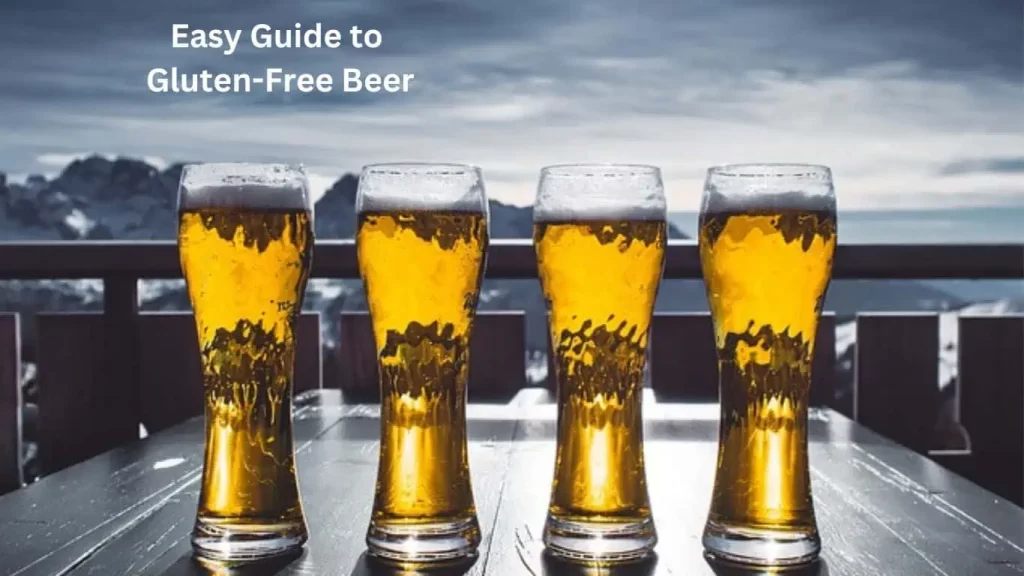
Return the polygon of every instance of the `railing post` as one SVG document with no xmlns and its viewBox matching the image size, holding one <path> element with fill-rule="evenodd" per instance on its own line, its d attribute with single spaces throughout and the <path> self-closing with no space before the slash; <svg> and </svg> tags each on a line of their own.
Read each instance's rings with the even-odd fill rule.
<svg viewBox="0 0 1024 576">
<path fill-rule="evenodd" d="M 703 402 L 717 402 L 719 395 L 718 368 L 712 319 L 709 312 L 667 313 L 656 312 L 653 317 L 650 346 L 652 387 L 659 399 L 670 401 Z"/>
<path fill-rule="evenodd" d="M 0 495 L 19 488 L 22 484 L 22 417 L 21 374 L 20 353 L 21 355 L 19 315 L 4 312 L 0 317 Z"/>
<path fill-rule="evenodd" d="M 118 275 L 104 277 L 104 306 L 105 370 L 110 388 L 108 397 L 113 404 L 109 413 L 116 416 L 116 421 L 108 424 L 111 428 L 112 440 L 122 444 L 139 439 L 139 424 L 141 420 L 142 392 L 138 323 L 138 278 L 133 275 Z"/>
<path fill-rule="evenodd" d="M 958 348 L 959 358 L 960 418 L 970 438 L 970 462 L 967 466 L 967 476 L 976 482 L 1018 504 L 1024 506 L 1024 356 L 1024 316 L 965 316 L 959 318 Z"/>
</svg>

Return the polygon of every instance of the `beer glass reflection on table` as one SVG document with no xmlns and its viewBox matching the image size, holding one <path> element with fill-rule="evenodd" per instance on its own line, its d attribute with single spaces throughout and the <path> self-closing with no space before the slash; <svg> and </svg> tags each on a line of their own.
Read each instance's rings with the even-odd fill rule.
<svg viewBox="0 0 1024 576">
<path fill-rule="evenodd" d="M 707 173 L 700 216 L 699 252 L 714 329 L 719 368 L 721 413 L 717 467 L 710 510 L 703 536 L 704 549 L 711 556 L 741 564 L 779 566 L 808 563 L 819 555 L 820 543 L 812 500 L 808 456 L 808 405 L 815 337 L 831 273 L 837 235 L 836 203 L 830 169 L 822 166 L 775 164 L 712 167 Z"/>
<path fill-rule="evenodd" d="M 364 167 L 357 192 L 357 251 L 375 338 L 381 393 L 381 433 L 378 470 L 372 516 L 366 539 L 370 555 L 402 565 L 424 565 L 455 562 L 474 557 L 481 538 L 469 473 L 466 419 L 466 389 L 469 373 L 469 343 L 485 265 L 488 242 L 488 206 L 481 171 L 473 166 L 434 164 L 384 164 Z"/>
<path fill-rule="evenodd" d="M 296 322 L 302 306 L 314 245 L 313 217 L 303 168 L 276 164 L 223 164 L 186 165 L 180 180 L 178 241 L 181 265 L 195 316 L 204 385 L 205 423 L 205 455 L 197 516 L 191 540 L 198 558 L 219 561 L 246 561 L 296 552 L 308 538 L 294 465 L 291 404 L 296 343 Z"/>
<path fill-rule="evenodd" d="M 658 541 L 651 513 L 645 474 L 641 406 L 649 327 L 663 268 L 667 233 L 666 206 L 660 172 L 657 167 L 622 165 L 566 165 L 543 168 L 534 207 L 534 235 L 540 280 L 548 309 L 558 397 L 557 453 L 548 513 L 543 536 L 547 550 L 556 557 L 587 564 L 613 564 L 644 559 Z"/>
</svg>

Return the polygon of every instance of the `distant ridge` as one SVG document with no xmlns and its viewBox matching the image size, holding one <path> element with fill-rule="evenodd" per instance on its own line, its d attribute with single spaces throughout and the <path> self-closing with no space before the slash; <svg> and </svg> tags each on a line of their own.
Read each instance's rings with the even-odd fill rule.
<svg viewBox="0 0 1024 576">
<path fill-rule="evenodd" d="M 96 239 L 173 239 L 176 235 L 176 216 L 177 188 L 184 163 L 173 163 L 162 170 L 142 160 L 131 158 L 110 158 L 95 155 L 72 161 L 53 180 L 37 174 L 29 176 L 23 184 L 8 182 L 5 174 L 0 173 L 0 240 L 52 239 L 57 240 Z M 353 238 L 355 230 L 355 200 L 359 177 L 350 172 L 339 177 L 314 206 L 317 238 Z M 532 208 L 514 206 L 490 200 L 491 234 L 494 238 L 532 238 Z M 670 238 L 688 238 L 678 227 L 670 225 Z"/>
</svg>

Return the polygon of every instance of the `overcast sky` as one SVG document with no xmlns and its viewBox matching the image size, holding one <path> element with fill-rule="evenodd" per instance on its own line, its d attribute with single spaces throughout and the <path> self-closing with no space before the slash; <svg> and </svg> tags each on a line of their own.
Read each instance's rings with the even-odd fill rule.
<svg viewBox="0 0 1024 576">
<path fill-rule="evenodd" d="M 824 163 L 834 168 L 840 208 L 1024 204 L 1024 4 L 1019 0 L 656 0 L 629 2 L 618 0 L 219 0 L 58 2 L 51 0 L 6 0 L 0 4 L 0 169 L 13 174 L 57 171 L 74 155 L 92 152 L 187 161 L 285 161 L 306 163 L 318 187 L 366 163 L 402 160 L 470 162 L 482 166 L 490 196 L 522 205 L 532 201 L 539 167 L 552 163 L 588 161 L 650 163 L 663 167 L 670 210 L 695 210 L 706 166 L 724 162 L 777 161 Z M 269 65 L 296 72 L 341 74 L 343 68 L 417 74 L 408 94 L 178 95 L 148 93 L 145 77 L 151 68 L 173 66 L 185 71 L 247 72 L 258 76 Z M 381 30 L 384 41 L 379 49 L 261 50 L 246 48 L 229 57 L 216 50 L 172 49 L 171 25 L 248 30 L 259 22 L 286 28 L 317 23 L 345 30 L 353 25 Z"/>
</svg>

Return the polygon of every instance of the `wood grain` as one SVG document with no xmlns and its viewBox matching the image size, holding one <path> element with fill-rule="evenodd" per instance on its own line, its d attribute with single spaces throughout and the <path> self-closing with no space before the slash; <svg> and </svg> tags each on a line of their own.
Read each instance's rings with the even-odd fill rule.
<svg viewBox="0 0 1024 576">
<path fill-rule="evenodd" d="M 802 573 L 842 575 L 1024 574 L 1024 524 L 997 528 L 984 520 L 1003 513 L 1024 519 L 1024 511 L 997 498 L 989 504 L 980 500 L 970 505 L 949 500 L 947 492 L 982 495 L 986 493 L 927 460 L 863 428 L 834 411 L 814 411 L 811 424 L 811 461 L 814 498 L 824 549 L 821 563 L 807 568 Z M 715 466 L 716 406 L 679 407 L 679 418 L 649 419 L 645 426 L 647 474 L 659 542 L 654 563 L 624 573 L 654 575 L 762 574 L 710 564 L 703 558 L 700 538 L 708 510 Z M 514 544 L 492 548 L 487 568 L 495 574 L 547 576 L 574 573 L 543 558 L 541 539 L 550 486 L 546 481 L 553 471 L 555 423 L 550 419 L 522 419 L 517 429 L 501 513 L 495 528 L 495 539 Z"/>
<path fill-rule="evenodd" d="M 812 409 L 810 420 L 812 481 L 815 505 L 824 543 L 823 561 L 796 574 L 847 576 L 904 575 L 1024 575 L 1024 510 L 828 409 Z M 0 550 L 0 565 L 17 575 L 87 574 L 191 575 L 211 573 L 192 562 L 188 538 L 196 507 L 202 428 L 197 418 L 58 473 L 20 491 L 0 497 L 0 526 L 6 543 Z M 295 421 L 298 448 L 297 469 L 311 538 L 300 558 L 236 573 L 364 576 L 392 573 L 367 562 L 363 542 L 375 482 L 379 427 L 376 406 L 342 405 L 340 391 L 322 390 L 300 396 Z M 513 576 L 595 574 L 545 560 L 540 542 L 554 462 L 555 406 L 517 400 L 507 405 L 475 404 L 469 406 L 470 466 L 484 539 L 477 561 L 454 574 Z M 714 475 L 718 407 L 713 404 L 659 404 L 650 393 L 645 396 L 645 448 L 652 507 L 660 540 L 655 561 L 609 574 L 674 575 L 758 574 L 710 564 L 703 558 L 700 540 Z"/>
<path fill-rule="evenodd" d="M 4 544 L 0 549 L 0 566 L 11 575 L 97 574 L 88 570 L 77 570 L 82 563 L 111 546 L 127 542 L 125 538 L 148 519 L 172 505 L 178 513 L 171 522 L 189 531 L 195 515 L 198 495 L 196 491 L 202 468 L 204 426 L 201 418 L 194 418 L 147 438 L 116 449 L 46 477 L 28 487 L 0 498 L 0 533 L 4 533 Z M 339 420 L 346 408 L 335 402 L 322 406 L 319 396 L 297 398 L 294 425 L 296 446 L 302 447 Z M 101 574 L 139 574 L 133 569 L 126 571 L 97 572 Z M 162 540 L 147 540 L 145 546 L 160 546 Z"/>
</svg>

